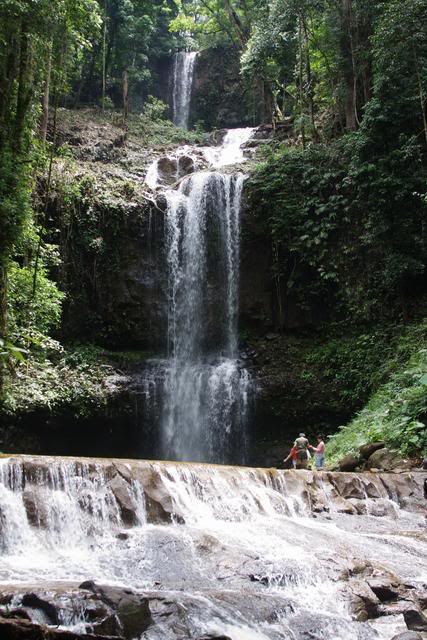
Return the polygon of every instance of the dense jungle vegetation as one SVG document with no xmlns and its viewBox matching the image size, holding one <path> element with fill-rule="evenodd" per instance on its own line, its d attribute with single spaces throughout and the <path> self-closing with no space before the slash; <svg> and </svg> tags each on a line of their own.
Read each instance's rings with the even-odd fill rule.
<svg viewBox="0 0 427 640">
<path fill-rule="evenodd" d="M 96 192 L 96 177 L 79 175 L 73 182 L 58 179 L 57 167 L 77 162 L 60 134 L 60 121 L 88 109 L 97 122 L 112 122 L 122 133 L 123 146 L 137 139 L 148 149 L 204 139 L 203 126 L 214 121 L 207 99 L 195 131 L 179 131 L 167 120 L 165 65 L 176 50 L 219 51 L 222 60 L 237 59 L 243 91 L 241 123 L 270 124 L 276 135 L 258 149 L 245 190 L 251 219 L 272 247 L 271 279 L 278 294 L 279 317 L 275 327 L 287 345 L 287 365 L 296 369 L 298 392 L 308 404 L 313 388 L 326 386 L 330 402 L 349 403 L 354 413 L 367 406 L 333 440 L 332 448 L 335 458 L 367 440 L 383 439 L 406 455 L 420 455 L 427 447 L 427 336 L 425 327 L 427 238 L 427 0 L 54 0 L 4 0 L 0 7 L 0 387 L 6 426 L 19 413 L 68 405 L 76 415 L 87 415 L 105 402 L 107 393 L 103 380 L 112 370 L 109 335 L 78 339 L 63 327 L 63 310 L 77 293 L 63 277 L 64 236 L 76 238 L 76 230 L 87 229 L 77 240 L 95 254 L 99 250 L 108 202 Z M 299 348 L 289 347 L 279 308 L 289 295 L 301 309 L 323 309 L 307 348 L 307 326 Z M 135 187 L 121 180 L 120 199 L 135 198 Z M 242 336 L 249 345 L 263 340 L 249 334 Z M 328 432 L 336 427 L 321 422 L 318 426 Z"/>
</svg>

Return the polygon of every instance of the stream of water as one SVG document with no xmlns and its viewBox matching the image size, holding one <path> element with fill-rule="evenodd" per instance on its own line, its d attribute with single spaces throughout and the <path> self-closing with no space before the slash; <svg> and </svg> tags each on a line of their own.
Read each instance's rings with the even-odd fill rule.
<svg viewBox="0 0 427 640">
<path fill-rule="evenodd" d="M 184 51 L 175 53 L 173 67 L 173 89 L 172 93 L 173 111 L 173 123 L 177 126 L 187 129 L 190 112 L 190 107 L 194 70 L 197 56 L 197 52 L 187 52 Z"/>
<path fill-rule="evenodd" d="M 391 639 L 394 632 L 402 627 L 401 616 L 388 615 L 386 621 L 355 622 L 350 615 L 348 596 L 358 583 L 342 576 L 357 567 L 370 566 L 377 577 L 391 572 L 399 580 L 421 588 L 427 581 L 426 540 L 422 514 L 406 512 L 392 501 L 379 480 L 373 491 L 372 479 L 361 476 L 355 486 L 379 496 L 371 501 L 387 507 L 384 517 L 346 515 L 332 510 L 313 519 L 306 491 L 311 475 L 300 472 L 270 474 L 263 470 L 214 466 L 97 460 L 38 459 L 33 460 L 3 460 L 0 464 L 0 521 L 1 527 L 0 586 L 13 583 L 18 590 L 37 580 L 37 587 L 55 591 L 59 584 L 89 580 L 124 585 L 166 597 L 184 606 L 188 635 L 180 634 L 174 618 L 144 632 L 142 639 L 200 638 L 200 632 L 227 635 L 234 640 L 290 639 L 355 640 Z M 155 523 L 147 502 L 151 496 L 171 506 L 172 521 Z M 126 523 L 121 506 L 128 500 L 134 523 Z M 120 494 L 120 483 L 125 487 L 126 498 Z"/>
</svg>

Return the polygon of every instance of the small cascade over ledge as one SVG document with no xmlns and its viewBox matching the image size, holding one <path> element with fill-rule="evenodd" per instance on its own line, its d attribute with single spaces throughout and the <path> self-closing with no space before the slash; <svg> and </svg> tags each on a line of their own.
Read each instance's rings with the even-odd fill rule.
<svg viewBox="0 0 427 640">
<path fill-rule="evenodd" d="M 0 615 L 8 614 L 10 606 L 35 622 L 85 633 L 100 633 L 108 622 L 114 637 L 137 637 L 143 640 L 228 637 L 234 640 L 306 640 L 314 627 L 318 637 L 357 640 L 390 640 L 402 627 L 402 610 L 418 611 L 417 597 L 424 601 L 427 541 L 423 532 L 422 493 L 425 472 L 394 474 L 312 472 L 134 460 L 18 456 L 0 460 Z M 130 601 L 138 615 L 134 620 L 139 632 L 125 632 L 128 619 L 119 602 Z"/>
</svg>

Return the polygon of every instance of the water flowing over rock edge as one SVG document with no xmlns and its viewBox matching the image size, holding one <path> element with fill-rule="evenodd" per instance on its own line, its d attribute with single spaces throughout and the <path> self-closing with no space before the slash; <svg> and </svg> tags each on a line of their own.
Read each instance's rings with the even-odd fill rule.
<svg viewBox="0 0 427 640">
<path fill-rule="evenodd" d="M 2 517 L 1 602 L 6 607 L 28 612 L 33 622 L 52 624 L 54 614 L 66 629 L 125 637 L 126 615 L 116 607 L 126 597 L 136 609 L 141 639 L 218 637 L 218 633 L 236 639 L 288 638 L 290 625 L 296 638 L 304 640 L 315 623 L 322 638 L 343 637 L 359 640 L 377 638 L 376 624 L 388 623 L 379 637 L 389 640 L 406 616 L 421 616 L 425 600 L 425 533 L 421 529 L 423 500 L 422 489 L 426 474 L 421 472 L 396 474 L 311 472 L 137 460 L 14 456 L 0 460 L 0 501 Z M 187 630 L 179 635 L 177 625 Z"/>
</svg>

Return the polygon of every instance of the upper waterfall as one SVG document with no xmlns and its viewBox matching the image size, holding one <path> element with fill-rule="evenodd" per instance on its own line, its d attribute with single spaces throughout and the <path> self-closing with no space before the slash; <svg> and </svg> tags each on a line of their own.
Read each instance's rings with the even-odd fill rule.
<svg viewBox="0 0 427 640">
<path fill-rule="evenodd" d="M 187 129 L 190 111 L 191 93 L 192 89 L 194 69 L 197 55 L 197 52 L 189 52 L 181 51 L 174 54 L 173 73 L 173 88 L 172 92 L 173 110 L 173 123 L 177 126 Z"/>
</svg>

